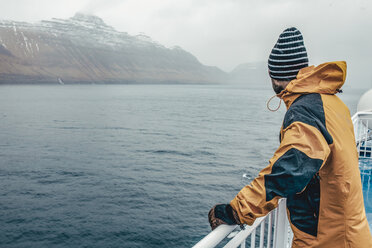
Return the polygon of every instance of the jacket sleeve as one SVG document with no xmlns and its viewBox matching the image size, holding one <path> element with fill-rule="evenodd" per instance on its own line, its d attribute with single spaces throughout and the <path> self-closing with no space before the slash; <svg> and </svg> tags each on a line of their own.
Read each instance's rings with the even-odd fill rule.
<svg viewBox="0 0 372 248">
<path fill-rule="evenodd" d="M 283 197 L 287 197 L 292 194 L 301 193 L 306 187 L 310 181 L 325 163 L 330 153 L 330 149 L 326 140 L 323 135 L 316 126 L 310 125 L 299 121 L 295 121 L 281 131 L 281 142 L 279 147 L 269 162 L 269 165 L 261 171 L 257 177 L 248 185 L 244 187 L 230 203 L 233 208 L 237 213 L 241 222 L 252 225 L 256 218 L 266 215 L 277 206 L 279 198 Z"/>
</svg>

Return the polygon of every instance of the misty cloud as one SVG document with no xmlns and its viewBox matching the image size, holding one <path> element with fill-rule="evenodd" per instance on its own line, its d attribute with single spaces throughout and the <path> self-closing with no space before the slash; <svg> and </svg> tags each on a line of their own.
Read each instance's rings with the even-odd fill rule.
<svg viewBox="0 0 372 248">
<path fill-rule="evenodd" d="M 79 11 L 80 12 L 94 15 L 98 15 L 98 13 L 108 9 L 109 11 L 112 7 L 113 6 L 117 6 L 124 2 L 123 1 L 117 0 L 92 0 L 88 1 L 84 1 L 87 2 Z"/>
<path fill-rule="evenodd" d="M 113 26 L 118 30 L 134 34 L 144 32 L 155 40 L 169 47 L 177 45 L 194 54 L 204 64 L 218 66 L 226 71 L 230 71 L 240 63 L 259 61 L 266 61 L 271 49 L 283 29 L 292 26 L 299 28 L 303 34 L 311 63 L 318 64 L 326 61 L 339 60 L 347 60 L 349 70 L 348 79 L 365 86 L 372 86 L 372 74 L 369 68 L 369 61 L 372 56 L 372 35 L 369 31 L 372 27 L 372 2 L 367 0 L 316 0 L 312 1 L 298 0 L 271 0 L 267 1 L 233 0 L 128 0 L 123 1 L 115 0 L 80 0 L 52 1 L 42 0 L 28 1 L 24 0 L 0 1 L 1 5 L 0 14 L 2 18 L 29 21 L 36 21 L 54 17 L 69 18 L 79 11 L 97 15 L 104 19 L 106 23 Z"/>
</svg>

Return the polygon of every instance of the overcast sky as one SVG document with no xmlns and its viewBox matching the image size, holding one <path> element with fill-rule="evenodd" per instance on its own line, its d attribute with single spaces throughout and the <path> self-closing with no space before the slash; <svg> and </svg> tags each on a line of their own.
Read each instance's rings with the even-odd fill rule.
<svg viewBox="0 0 372 248">
<path fill-rule="evenodd" d="M 99 16 L 108 24 L 120 31 L 125 31 L 132 35 L 143 32 L 155 40 L 168 47 L 177 45 L 190 52 L 194 55 L 204 64 L 217 66 L 228 72 L 241 63 L 260 61 L 266 61 L 271 50 L 281 32 L 287 27 L 295 26 L 303 33 L 310 63 L 317 64 L 328 61 L 339 60 L 347 60 L 349 69 L 349 76 L 365 86 L 372 87 L 372 72 L 370 68 L 372 57 L 372 0 L 263 0 L 259 1 L 247 0 L 72 0 L 0 0 L 0 18 L 13 20 L 33 22 L 54 17 L 61 18 L 69 18 L 77 12 L 89 13 Z"/>
</svg>

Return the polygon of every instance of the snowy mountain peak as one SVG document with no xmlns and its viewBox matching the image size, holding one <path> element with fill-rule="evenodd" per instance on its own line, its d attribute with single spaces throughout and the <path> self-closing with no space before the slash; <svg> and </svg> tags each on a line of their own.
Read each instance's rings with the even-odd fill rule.
<svg viewBox="0 0 372 248">
<path fill-rule="evenodd" d="M 221 71 L 203 65 L 191 54 L 178 47 L 174 49 L 169 49 L 155 41 L 143 33 L 134 36 L 114 29 L 97 16 L 82 13 L 78 13 L 69 19 L 53 18 L 49 20 L 43 20 L 34 24 L 30 23 L 9 21 L 0 21 L 0 83 L 67 83 L 120 83 L 189 82 L 195 83 L 202 82 L 222 82 L 225 74 Z"/>
<path fill-rule="evenodd" d="M 97 16 L 92 15 L 79 12 L 69 19 L 81 22 L 89 23 L 94 24 L 100 26 L 107 26 L 102 19 Z"/>
</svg>

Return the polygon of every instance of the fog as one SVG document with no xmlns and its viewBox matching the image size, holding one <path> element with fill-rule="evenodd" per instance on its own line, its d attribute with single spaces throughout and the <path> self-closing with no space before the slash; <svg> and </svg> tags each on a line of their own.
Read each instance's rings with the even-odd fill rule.
<svg viewBox="0 0 372 248">
<path fill-rule="evenodd" d="M 371 46 L 372 42 L 372 2 L 367 0 L 316 0 L 312 1 L 298 0 L 271 0 L 263 1 L 241 0 L 127 0 L 123 1 L 115 0 L 67 0 L 63 1 L 41 0 L 28 1 L 24 0 L 0 1 L 0 18 L 21 21 L 34 22 L 55 17 L 60 18 L 69 18 L 77 12 L 83 12 L 99 16 L 108 24 L 119 30 L 134 35 L 142 32 L 148 35 L 153 39 L 168 47 L 177 45 L 190 52 L 198 58 L 203 64 L 217 66 L 223 70 L 229 72 L 241 63 L 262 61 L 266 61 L 271 50 L 281 32 L 287 27 L 295 26 L 303 33 L 305 44 L 311 64 L 319 64 L 327 61 L 344 60 L 348 63 L 348 80 L 352 82 L 355 87 L 372 88 L 372 72 L 369 68 L 369 61 L 372 56 Z"/>
</svg>

